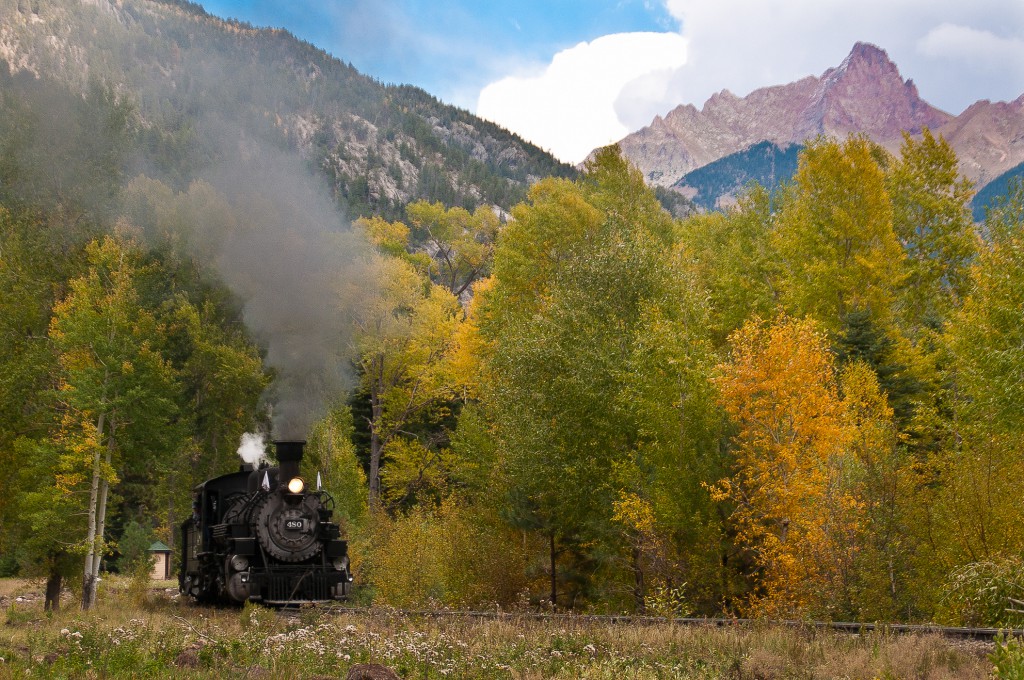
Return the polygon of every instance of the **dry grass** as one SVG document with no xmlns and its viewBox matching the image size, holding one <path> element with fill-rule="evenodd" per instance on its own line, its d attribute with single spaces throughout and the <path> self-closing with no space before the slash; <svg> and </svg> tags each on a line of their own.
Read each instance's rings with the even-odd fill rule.
<svg viewBox="0 0 1024 680">
<path fill-rule="evenodd" d="M 0 578 L 0 604 L 4 604 L 8 600 L 21 596 L 37 597 L 42 593 L 42 582 L 27 579 L 7 578 Z"/>
<path fill-rule="evenodd" d="M 978 679 L 990 677 L 989 645 L 957 643 L 936 636 L 846 635 L 812 630 L 762 626 L 724 629 L 667 625 L 613 625 L 572 619 L 537 621 L 528 617 L 493 620 L 410 618 L 385 609 L 362 615 L 312 607 L 287 618 L 265 609 L 201 609 L 168 594 L 166 582 L 155 585 L 145 606 L 132 606 L 125 583 L 110 579 L 96 608 L 88 613 L 78 611 L 72 598 L 65 610 L 46 617 L 40 596 L 17 603 L 9 597 L 31 591 L 33 583 L 0 581 L 7 621 L 0 629 L 0 677 L 135 677 L 214 678 L 229 677 L 292 678 L 342 678 L 353 663 L 377 662 L 389 666 L 405 678 L 510 678 L 518 680 L 549 678 L 621 679 L 718 678 L 769 680 L 779 678 L 863 678 Z"/>
</svg>

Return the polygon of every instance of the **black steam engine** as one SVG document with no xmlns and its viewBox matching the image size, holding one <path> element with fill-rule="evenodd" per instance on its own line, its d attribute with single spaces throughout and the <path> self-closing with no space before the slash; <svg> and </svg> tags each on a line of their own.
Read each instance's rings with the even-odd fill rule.
<svg viewBox="0 0 1024 680">
<path fill-rule="evenodd" d="M 182 565 L 179 577 L 180 592 L 203 602 L 221 601 L 239 603 L 250 601 L 273 605 L 285 605 L 344 599 L 351 581 L 346 541 L 341 540 L 339 526 L 331 520 L 334 501 L 324 490 L 308 490 L 298 472 L 305 441 L 279 441 L 275 443 L 279 467 L 255 467 L 245 464 L 240 471 L 205 481 L 194 489 L 192 518 L 181 524 Z"/>
</svg>

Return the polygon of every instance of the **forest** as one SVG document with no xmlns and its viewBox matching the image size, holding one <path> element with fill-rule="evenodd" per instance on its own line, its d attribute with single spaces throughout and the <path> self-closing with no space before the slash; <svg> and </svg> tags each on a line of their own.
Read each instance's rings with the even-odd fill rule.
<svg viewBox="0 0 1024 680">
<path fill-rule="evenodd" d="M 322 189 L 296 155 L 245 137 L 243 154 L 211 173 L 198 145 L 175 157 L 130 99 L 95 81 L 79 97 L 52 83 L 4 75 L 0 104 L 0 525 L 0 574 L 39 577 L 84 597 L 102 570 L 132 571 L 156 538 L 174 548 L 196 482 L 237 468 L 242 433 L 280 436 L 284 414 L 310 443 L 304 468 L 335 496 L 354 562 L 358 602 L 395 606 L 526 607 L 572 611 L 1022 625 L 1008 598 L 1024 599 L 1023 420 L 1024 398 L 1024 189 L 1019 183 L 976 224 L 969 209 L 973 193 L 947 143 L 925 131 L 893 155 L 861 137 L 813 140 L 801 151 L 794 180 L 773 193 L 751 184 L 733 209 L 678 218 L 670 215 L 613 146 L 599 151 L 578 177 L 540 178 L 511 210 L 423 199 L 378 211 L 345 211 L 347 196 Z M 293 392 L 315 398 L 291 404 Z"/>
</svg>

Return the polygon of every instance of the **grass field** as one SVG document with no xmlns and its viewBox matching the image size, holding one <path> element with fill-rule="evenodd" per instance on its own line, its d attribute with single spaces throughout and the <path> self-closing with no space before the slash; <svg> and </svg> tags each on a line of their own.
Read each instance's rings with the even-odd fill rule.
<svg viewBox="0 0 1024 680">
<path fill-rule="evenodd" d="M 288 617 L 256 606 L 239 609 L 200 608 L 176 597 L 174 581 L 139 585 L 115 578 L 103 581 L 98 605 L 88 613 L 80 612 L 75 594 L 66 593 L 63 610 L 50 616 L 44 614 L 40 583 L 0 578 L 0 604 L 5 620 L 0 632 L 0 677 L 79 678 L 344 678 L 351 664 L 371 662 L 385 664 L 404 678 L 570 678 L 611 679 L 724 678 L 767 680 L 777 678 L 878 678 L 965 679 L 993 677 L 993 644 L 950 641 L 936 636 L 849 635 L 764 625 L 726 629 L 656 625 L 599 624 L 573 619 L 538 621 L 527 617 L 498 620 L 430 619 L 381 610 L 366 614 L 343 613 L 329 608 L 305 608 Z"/>
</svg>

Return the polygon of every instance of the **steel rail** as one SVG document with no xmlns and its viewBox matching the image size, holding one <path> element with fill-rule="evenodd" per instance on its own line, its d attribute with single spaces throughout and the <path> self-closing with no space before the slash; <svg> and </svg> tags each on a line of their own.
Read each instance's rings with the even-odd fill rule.
<svg viewBox="0 0 1024 680">
<path fill-rule="evenodd" d="M 413 618 L 469 618 L 493 620 L 513 620 L 522 619 L 556 621 L 571 623 L 598 623 L 622 625 L 665 625 L 698 626 L 724 628 L 735 627 L 751 628 L 763 626 L 776 626 L 834 631 L 851 634 L 880 633 L 885 634 L 912 635 L 932 634 L 950 638 L 989 641 L 999 636 L 1024 638 L 1024 628 L 960 627 L 923 624 L 847 622 L 829 621 L 700 617 L 667 617 L 632 615 L 600 615 L 565 613 L 452 610 L 435 610 L 350 607 L 331 604 L 323 608 L 332 613 L 374 616 L 397 616 Z M 295 610 L 281 612 L 287 616 Z"/>
</svg>

